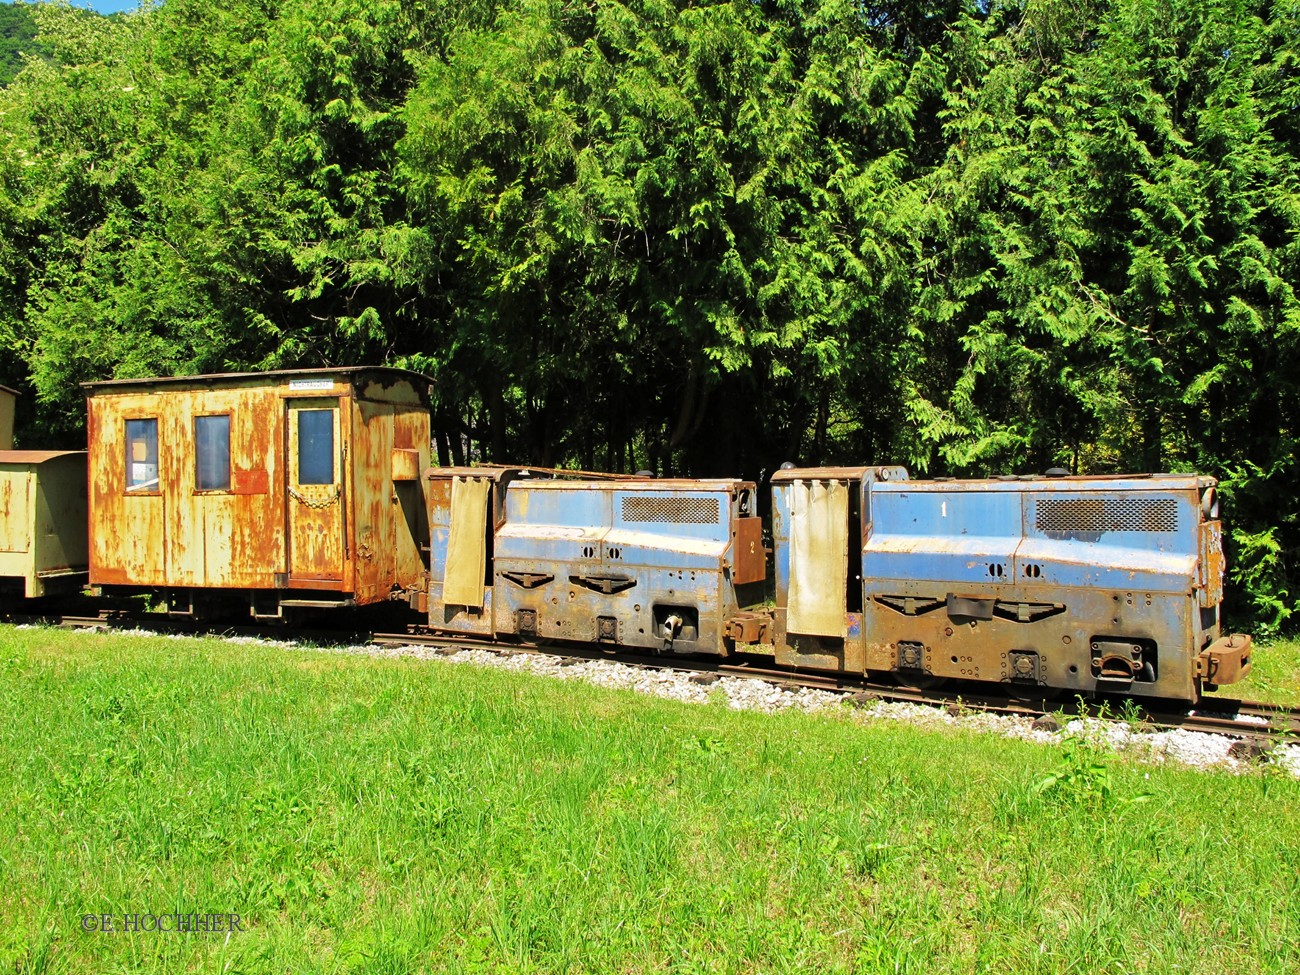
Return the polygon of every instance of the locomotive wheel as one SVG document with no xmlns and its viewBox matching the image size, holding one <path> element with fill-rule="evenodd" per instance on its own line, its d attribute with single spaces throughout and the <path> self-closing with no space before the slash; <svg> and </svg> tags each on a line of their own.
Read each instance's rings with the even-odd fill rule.
<svg viewBox="0 0 1300 975">
<path fill-rule="evenodd" d="M 941 690 L 948 682 L 950 678 L 923 673 L 893 671 L 890 676 L 900 687 L 909 687 L 924 691 Z"/>
<path fill-rule="evenodd" d="M 1009 697 L 1022 703 L 1031 704 L 1037 702 L 1050 703 L 1061 699 L 1066 696 L 1067 689 L 1034 684 L 1018 684 L 1012 682 L 1001 686 L 1007 687 Z"/>
</svg>

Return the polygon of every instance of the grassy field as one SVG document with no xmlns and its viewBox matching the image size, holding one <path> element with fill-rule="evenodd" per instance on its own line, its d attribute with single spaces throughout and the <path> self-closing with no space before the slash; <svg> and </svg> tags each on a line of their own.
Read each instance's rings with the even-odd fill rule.
<svg viewBox="0 0 1300 975">
<path fill-rule="evenodd" d="M 1253 653 L 1252 669 L 1246 680 L 1238 684 L 1225 686 L 1219 693 L 1223 696 L 1275 703 L 1300 708 L 1300 641 L 1274 641 L 1256 646 Z"/>
<path fill-rule="evenodd" d="M 1300 783 L 1267 768 L 1240 776 L 1125 763 L 1075 747 L 1051 748 L 966 733 L 940 734 L 824 716 L 741 713 L 466 666 L 340 656 L 228 643 L 0 628 L 0 793 L 9 798 L 0 821 L 0 972 L 699 972 L 1294 973 L 1300 954 Z M 83 914 L 239 913 L 244 930 L 228 935 L 83 931 Z"/>
</svg>

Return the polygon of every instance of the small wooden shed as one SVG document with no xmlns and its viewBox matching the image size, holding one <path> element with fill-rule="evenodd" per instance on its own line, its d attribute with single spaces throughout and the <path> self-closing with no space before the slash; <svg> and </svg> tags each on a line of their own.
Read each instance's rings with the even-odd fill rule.
<svg viewBox="0 0 1300 975">
<path fill-rule="evenodd" d="M 112 381 L 87 384 L 91 542 L 90 579 L 93 586 L 166 592 L 170 609 L 191 612 L 238 592 L 258 618 L 283 616 L 285 608 L 362 605 L 400 597 L 416 602 L 426 580 L 427 519 L 420 475 L 430 458 L 429 379 L 418 374 L 388 367 L 339 368 Z"/>
<path fill-rule="evenodd" d="M 87 576 L 87 511 L 86 452 L 11 450 L 0 450 L 0 581 L 6 590 L 20 589 L 23 596 L 33 599 L 53 592 L 73 591 L 85 584 Z"/>
</svg>

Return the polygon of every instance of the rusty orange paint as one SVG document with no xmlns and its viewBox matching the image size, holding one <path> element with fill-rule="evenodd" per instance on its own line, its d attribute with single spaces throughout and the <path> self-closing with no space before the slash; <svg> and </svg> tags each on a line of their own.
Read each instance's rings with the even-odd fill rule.
<svg viewBox="0 0 1300 975">
<path fill-rule="evenodd" d="M 348 594 L 361 604 L 421 590 L 426 578 L 419 545 L 412 535 L 423 523 L 423 499 L 402 505 L 391 472 L 393 449 L 411 450 L 418 469 L 429 461 L 427 380 L 409 372 L 378 368 L 188 377 L 89 384 L 91 584 L 142 588 L 244 590 L 313 589 Z M 143 490 L 127 490 L 126 422 L 141 419 L 157 421 L 156 483 Z M 297 416 L 308 409 L 328 411 L 331 459 L 327 476 L 300 470 Z M 216 472 L 217 486 L 206 480 L 200 488 L 196 417 L 228 417 L 228 472 L 220 444 L 204 457 Z M 417 512 L 408 522 L 406 508 Z"/>
<path fill-rule="evenodd" d="M 762 524 L 759 517 L 736 518 L 736 528 L 732 558 L 732 571 L 734 584 L 741 585 L 764 581 L 766 575 L 766 554 L 762 541 Z"/>
</svg>

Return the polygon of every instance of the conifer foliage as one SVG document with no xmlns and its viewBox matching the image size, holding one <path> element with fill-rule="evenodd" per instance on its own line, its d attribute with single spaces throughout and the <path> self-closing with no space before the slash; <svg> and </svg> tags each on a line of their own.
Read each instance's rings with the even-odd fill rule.
<svg viewBox="0 0 1300 975">
<path fill-rule="evenodd" d="M 32 393 L 22 434 L 30 444 L 78 440 L 84 379 L 375 361 L 420 368 L 436 379 L 435 430 L 442 461 L 485 459 L 683 474 L 762 474 L 786 459 L 802 463 L 905 463 L 923 474 L 1200 470 L 1223 480 L 1241 622 L 1265 633 L 1299 622 L 1296 440 L 1300 411 L 1300 0 L 1083 0 L 1079 3 L 603 0 L 313 0 L 172 1 L 109 19 L 61 3 L 31 6 L 40 48 L 0 94 L 0 382 Z"/>
</svg>

